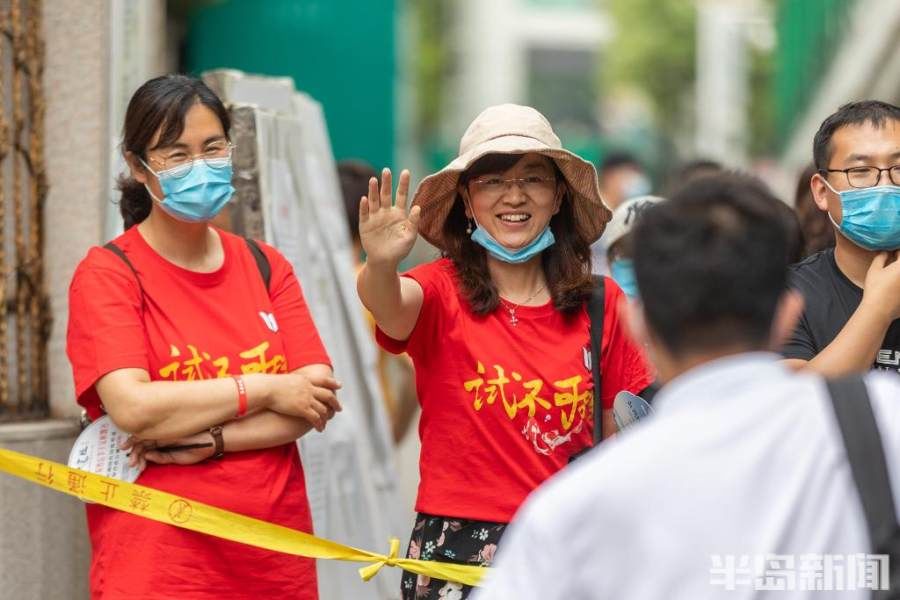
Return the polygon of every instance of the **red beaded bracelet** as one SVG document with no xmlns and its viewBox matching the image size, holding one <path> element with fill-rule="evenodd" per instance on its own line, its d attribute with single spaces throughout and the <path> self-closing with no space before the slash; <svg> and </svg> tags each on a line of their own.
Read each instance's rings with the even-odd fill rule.
<svg viewBox="0 0 900 600">
<path fill-rule="evenodd" d="M 242 376 L 238 375 L 232 377 L 236 383 L 238 391 L 238 410 L 236 416 L 238 418 L 242 417 L 247 414 L 248 406 L 248 400 L 245 383 Z"/>
</svg>

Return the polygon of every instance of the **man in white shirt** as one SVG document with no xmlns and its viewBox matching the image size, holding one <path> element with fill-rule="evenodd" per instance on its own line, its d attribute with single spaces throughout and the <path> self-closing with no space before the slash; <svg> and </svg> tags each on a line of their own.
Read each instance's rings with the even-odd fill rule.
<svg viewBox="0 0 900 600">
<path fill-rule="evenodd" d="M 786 290 L 787 236 L 780 226 L 774 197 L 754 179 L 727 173 L 690 183 L 669 201 L 647 209 L 638 222 L 634 252 L 635 270 L 644 305 L 632 307 L 634 333 L 646 342 L 665 386 L 655 399 L 656 414 L 626 430 L 542 486 L 527 500 L 500 544 L 494 569 L 474 598 L 481 600 L 772 598 L 866 598 L 887 581 L 887 566 L 872 550 L 863 509 L 824 380 L 812 373 L 794 374 L 771 352 L 789 334 L 803 306 L 798 294 Z M 891 488 L 900 492 L 900 379 L 895 374 L 873 373 L 864 378 L 884 447 Z"/>
</svg>

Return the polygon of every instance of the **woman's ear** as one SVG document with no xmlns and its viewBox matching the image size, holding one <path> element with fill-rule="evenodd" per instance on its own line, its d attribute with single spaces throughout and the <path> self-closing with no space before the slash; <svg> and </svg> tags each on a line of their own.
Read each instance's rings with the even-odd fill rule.
<svg viewBox="0 0 900 600">
<path fill-rule="evenodd" d="M 467 187 L 462 185 L 458 185 L 458 193 L 463 202 L 464 207 L 465 215 L 467 219 L 473 219 L 473 212 L 471 208 L 471 199 L 470 199 Z"/>
<path fill-rule="evenodd" d="M 558 213 L 561 209 L 561 205 L 566 196 L 567 192 L 567 187 L 565 183 L 558 183 L 556 192 L 555 201 L 555 206 L 553 212 L 554 215 Z"/>
<path fill-rule="evenodd" d="M 127 150 L 124 154 L 125 161 L 129 167 L 131 173 L 131 177 L 138 182 L 142 184 L 148 184 L 148 172 L 140 161 L 138 156 L 133 152 Z"/>
</svg>

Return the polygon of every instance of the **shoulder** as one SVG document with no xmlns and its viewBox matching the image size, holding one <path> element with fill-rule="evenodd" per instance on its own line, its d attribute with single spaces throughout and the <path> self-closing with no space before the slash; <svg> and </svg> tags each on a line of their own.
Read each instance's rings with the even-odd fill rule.
<svg viewBox="0 0 900 600">
<path fill-rule="evenodd" d="M 456 286 L 456 281 L 457 271 L 452 261 L 447 258 L 441 258 L 436 260 L 418 265 L 404 272 L 403 276 L 408 277 L 418 282 L 423 288 L 432 287 L 438 287 L 443 288 Z"/>
<path fill-rule="evenodd" d="M 622 509 L 623 504 L 628 504 L 628 499 L 646 496 L 649 490 L 645 483 L 663 481 L 664 473 L 657 477 L 653 475 L 660 467 L 659 455 L 649 449 L 657 446 L 651 442 L 658 433 L 651 433 L 648 440 L 642 441 L 646 434 L 656 423 L 647 422 L 631 428 L 627 435 L 610 439 L 558 473 L 532 495 L 530 511 L 539 514 L 561 516 L 564 511 L 568 516 L 564 520 L 572 525 L 597 518 L 596 506 L 603 506 L 605 515 L 610 518 L 617 518 L 626 516 Z M 634 473 L 641 473 L 642 477 L 634 477 Z"/>
<path fill-rule="evenodd" d="M 111 250 L 101 246 L 94 246 L 89 249 L 84 257 L 78 264 L 74 272 L 70 286 L 70 290 L 75 289 L 86 283 L 90 282 L 107 280 L 121 282 L 125 280 L 133 280 L 135 276 L 131 269 L 121 257 Z M 127 253 L 127 243 L 122 243 L 121 236 L 112 242 Z"/>
<path fill-rule="evenodd" d="M 789 282 L 795 287 L 802 289 L 816 288 L 822 282 L 835 274 L 836 266 L 833 259 L 833 249 L 826 249 L 809 256 L 800 262 L 789 267 Z"/>
<path fill-rule="evenodd" d="M 239 262 L 244 269 L 252 270 L 256 268 L 256 253 L 253 246 L 258 248 L 273 275 L 292 271 L 293 267 L 284 255 L 274 246 L 264 241 L 239 235 L 220 229 L 216 229 L 222 240 L 223 245 L 236 256 L 241 258 Z"/>
</svg>

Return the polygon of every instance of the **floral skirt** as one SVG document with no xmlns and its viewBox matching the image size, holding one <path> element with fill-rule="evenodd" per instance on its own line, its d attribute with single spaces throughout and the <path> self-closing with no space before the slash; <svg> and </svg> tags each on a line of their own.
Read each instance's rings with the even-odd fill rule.
<svg viewBox="0 0 900 600">
<path fill-rule="evenodd" d="M 418 513 L 407 552 L 408 558 L 482 566 L 490 566 L 500 539 L 507 525 L 503 523 L 450 518 Z M 432 578 L 404 571 L 401 584 L 402 600 L 463 600 L 467 598 L 472 588 L 461 584 Z"/>
</svg>

